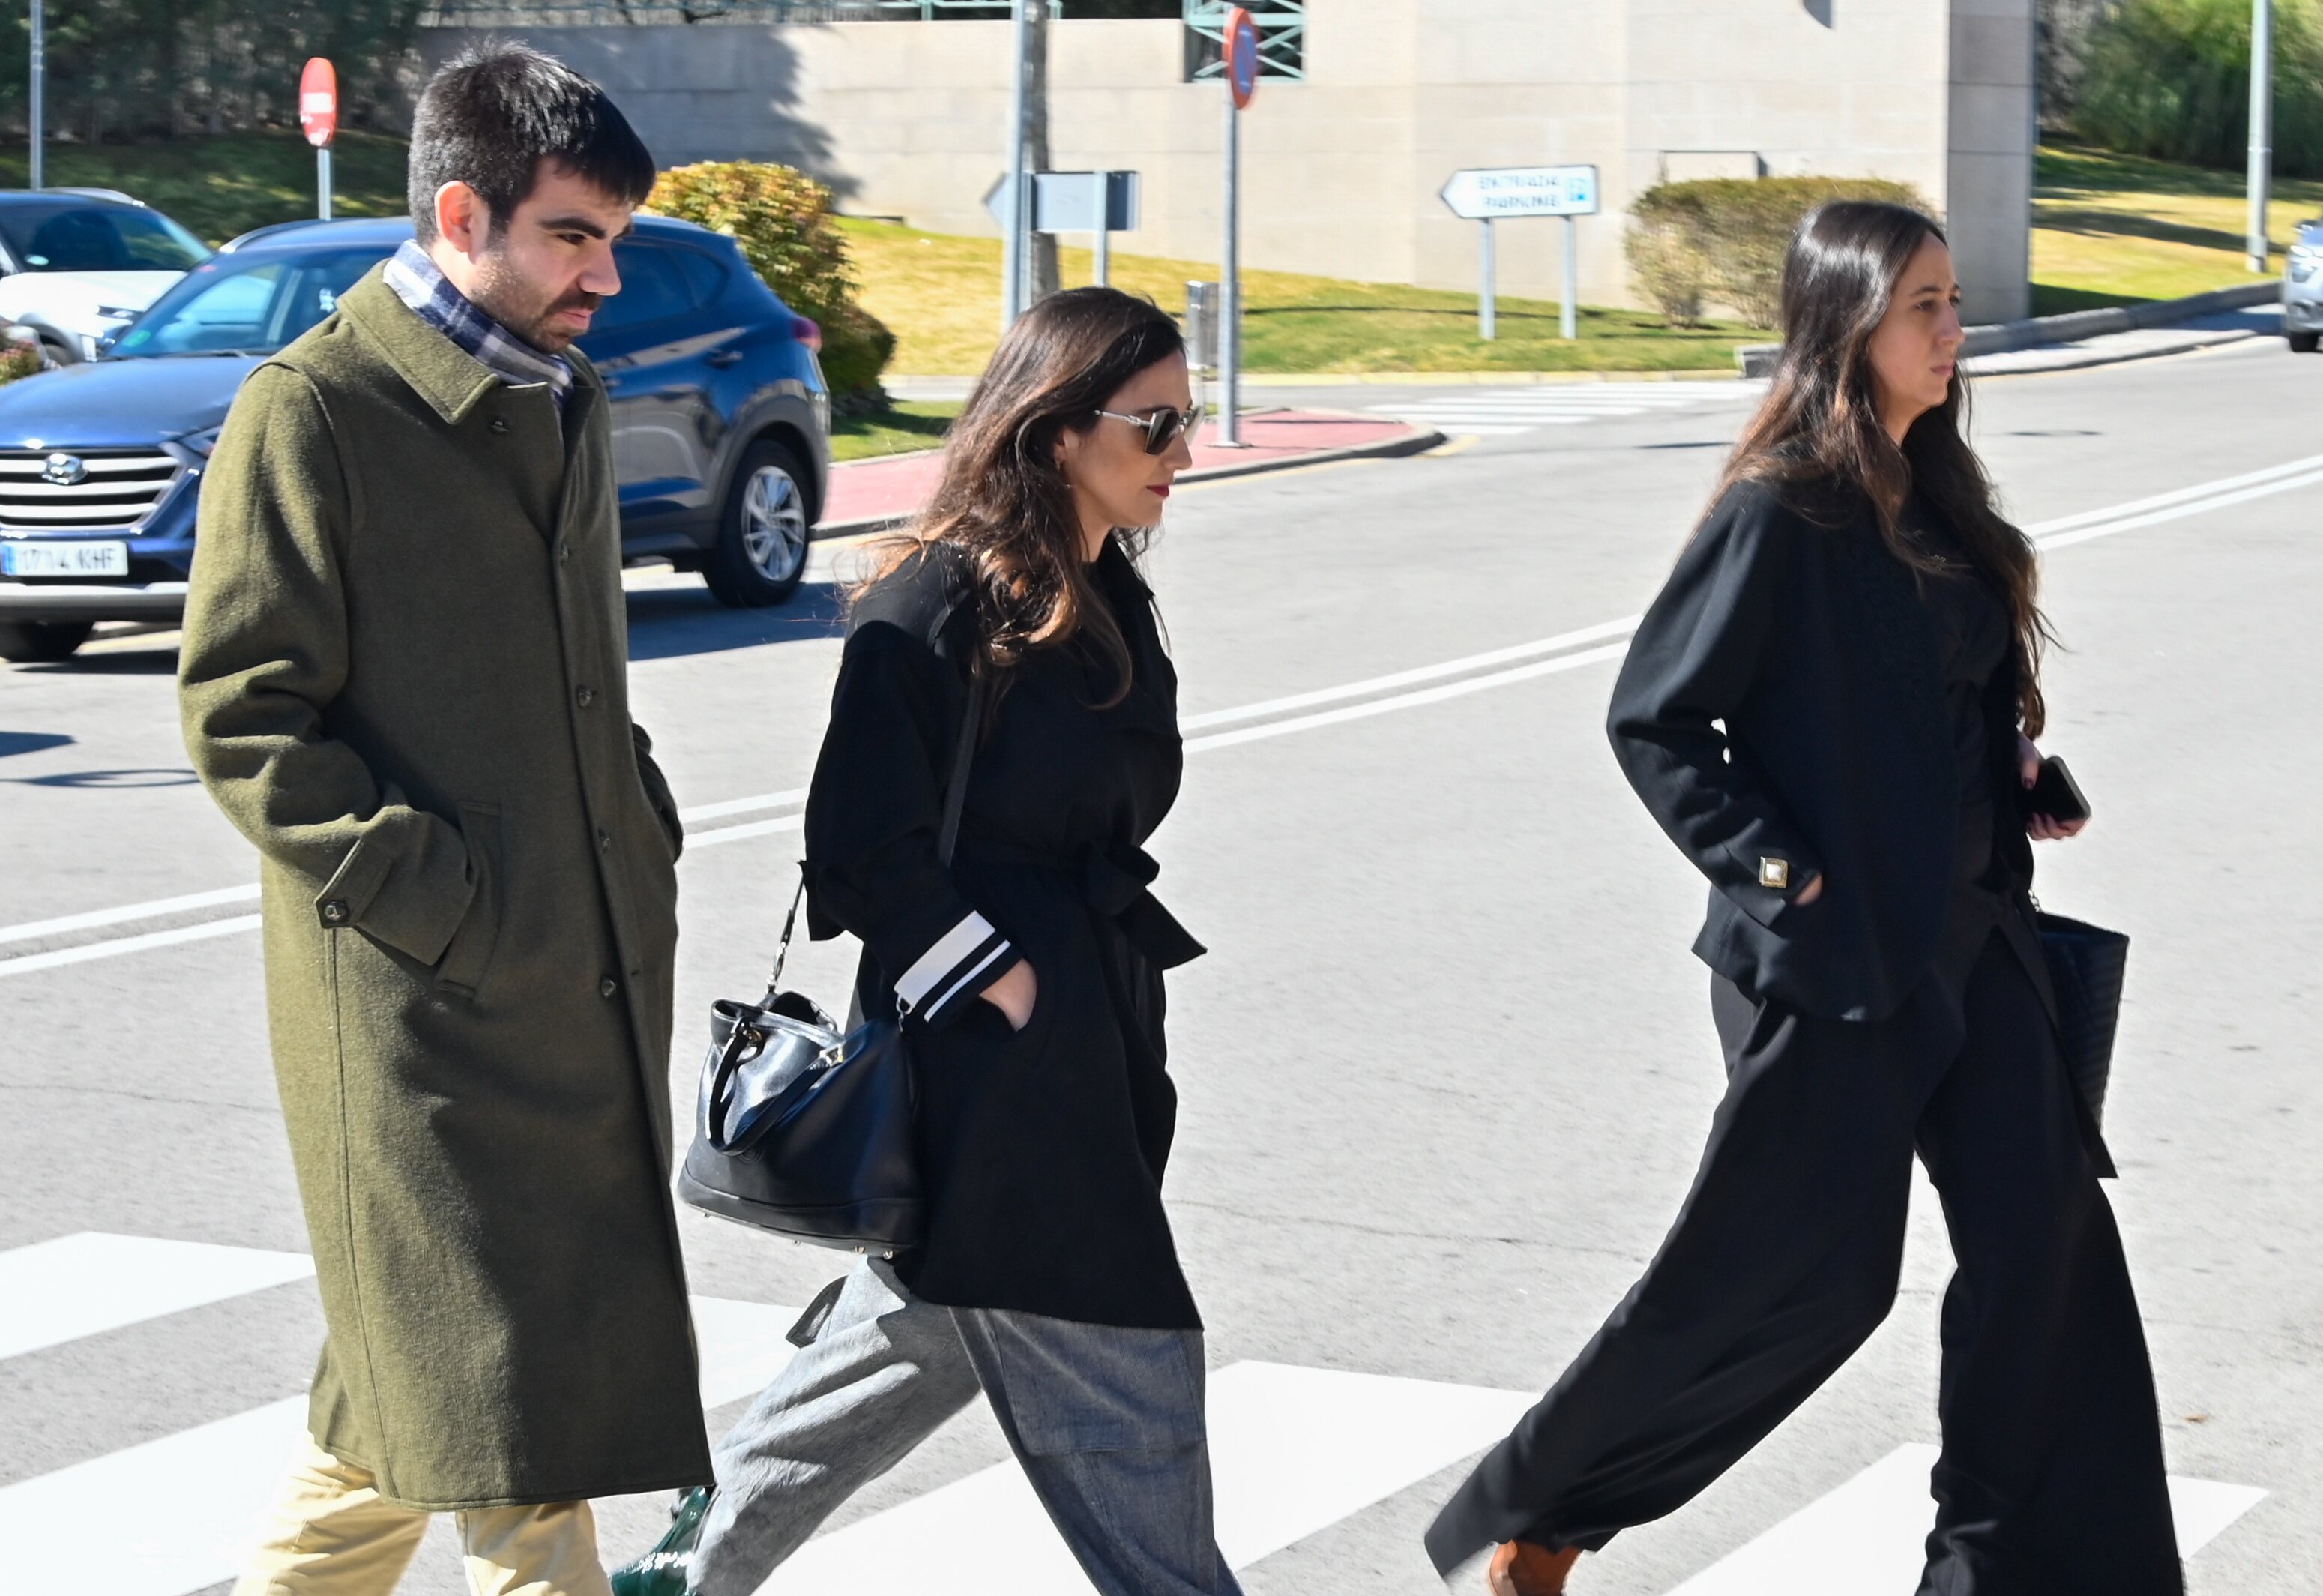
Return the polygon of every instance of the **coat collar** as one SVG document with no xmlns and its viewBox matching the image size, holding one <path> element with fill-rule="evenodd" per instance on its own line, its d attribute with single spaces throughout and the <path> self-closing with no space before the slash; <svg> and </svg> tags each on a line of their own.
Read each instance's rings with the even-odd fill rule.
<svg viewBox="0 0 2323 1596">
<path fill-rule="evenodd" d="M 399 377 L 447 423 L 460 423 L 484 396 L 503 383 L 501 378 L 440 331 L 426 323 L 383 282 L 383 266 L 374 268 L 339 298 L 338 309 L 373 342 Z"/>
</svg>

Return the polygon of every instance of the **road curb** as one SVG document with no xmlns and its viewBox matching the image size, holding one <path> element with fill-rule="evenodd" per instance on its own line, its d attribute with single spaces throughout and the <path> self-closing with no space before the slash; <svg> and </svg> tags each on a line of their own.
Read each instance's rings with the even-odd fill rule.
<svg viewBox="0 0 2323 1596">
<path fill-rule="evenodd" d="M 1970 367 L 1970 375 L 1982 381 L 2048 374 L 2192 353 L 2266 335 L 2248 328 L 2224 328 L 2212 330 L 2189 329 L 2186 338 L 2167 347 L 2107 350 L 2091 349 L 2064 355 L 2038 366 L 2016 370 L 1980 370 Z M 2006 353 L 2014 351 L 1997 351 L 1988 353 Z"/>
<path fill-rule="evenodd" d="M 2166 326 L 2227 310 L 2244 308 L 2278 301 L 2282 291 L 2279 279 L 2165 300 L 2066 313 L 1968 328 L 1960 353 L 1963 359 L 2079 342 L 2093 337 Z M 1770 373 L 1782 344 L 1739 344 L 1734 353 L 1742 377 L 1761 377 Z M 2046 369 L 2065 370 L 2184 352 L 2181 350 L 2142 351 L 2078 361 Z M 2247 335 L 2245 329 L 2236 329 L 2236 335 Z"/>
<path fill-rule="evenodd" d="M 1188 471 L 1177 477 L 1180 483 L 1221 481 L 1353 460 L 1397 458 L 1418 454 L 1446 442 L 1446 435 L 1432 428 L 1419 427 L 1374 443 L 1235 463 Z M 813 528 L 810 542 L 839 539 L 890 530 L 906 524 L 914 512 L 908 511 L 821 524 Z"/>
</svg>

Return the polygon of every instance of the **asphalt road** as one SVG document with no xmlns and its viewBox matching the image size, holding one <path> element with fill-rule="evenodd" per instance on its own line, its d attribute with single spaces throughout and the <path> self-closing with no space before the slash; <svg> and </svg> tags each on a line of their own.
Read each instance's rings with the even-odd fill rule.
<svg viewBox="0 0 2323 1596">
<path fill-rule="evenodd" d="M 1180 808 L 1155 842 L 1162 896 L 1214 952 L 1172 978 L 1173 1061 L 1184 1104 L 1169 1188 L 1181 1249 L 1209 1325 L 1212 1362 L 1348 1372 L 1348 1410 L 1453 1387 L 1536 1392 L 1579 1346 L 1648 1256 L 1685 1188 L 1722 1083 L 1701 968 L 1687 952 L 1703 888 L 1621 783 L 1601 732 L 1614 654 L 1696 514 L 1753 391 L 1735 383 L 1556 421 L 1525 394 L 1464 390 L 1475 440 L 1405 461 L 1350 463 L 1186 489 L 1151 560 L 1197 741 Z M 2264 341 L 2193 356 L 1982 384 L 1978 436 L 2013 514 L 2046 533 L 2053 750 L 2068 755 L 2098 815 L 2083 839 L 2042 848 L 2043 901 L 2136 938 L 2107 1129 L 2124 1175 L 2112 1188 L 2148 1321 L 2172 1472 L 2211 1488 L 2217 1533 L 2189 1563 L 2192 1588 L 2214 1595 L 2323 1590 L 2323 1295 L 2314 951 L 2323 940 L 2323 846 L 2309 824 L 2323 738 L 2307 694 L 2323 676 L 2315 397 L 2323 365 Z M 67 666 L 0 668 L 0 1254 L 85 1231 L 298 1252 L 305 1246 L 267 1060 L 255 937 L 225 926 L 255 907 L 232 897 L 10 937 L 14 928 L 235 888 L 253 878 L 250 854 L 193 784 L 176 731 L 171 637 L 115 639 Z M 794 828 L 838 648 L 828 585 L 775 612 L 724 612 L 687 582 L 645 581 L 632 601 L 634 698 L 684 804 L 772 800 L 699 818 L 684 864 L 676 1095 L 686 1122 L 705 1004 L 753 988 L 787 894 Z M 292 1280 L 106 1326 L 102 1301 L 156 1289 L 90 1266 L 0 1309 L 0 1324 L 90 1311 L 98 1328 L 0 1358 L 0 1566 L 14 1567 L 70 1524 L 134 1520 L 184 1478 L 133 1465 L 302 1388 L 320 1333 L 310 1282 Z M 1860 1355 L 1762 1448 L 1690 1507 L 1585 1562 L 1577 1591 L 1660 1596 L 1815 1503 L 1864 1504 L 1881 1460 L 1933 1438 L 1935 1303 L 1949 1268 L 1939 1217 L 1922 1187 L 1898 1307 Z M 1425 1423 L 1378 1420 L 1379 1481 L 1300 1517 L 1278 1502 L 1244 1581 L 1254 1596 L 1408 1596 L 1435 1589 L 1419 1533 L 1494 1425 L 1405 1444 Z M 833 1521 L 887 1559 L 829 1589 L 928 1584 L 886 1528 L 1006 1454 L 982 1411 L 967 1416 Z M 684 1224 L 695 1291 L 743 1303 L 802 1304 L 833 1261 L 690 1215 Z M 625 1555 L 656 1534 L 659 1502 L 603 1504 L 607 1552 Z M 440 1528 L 403 1588 L 449 1596 L 465 1586 Z M 840 993 L 851 953 L 828 945 L 794 960 L 809 989 Z M 1748 1582 L 1749 1552 L 1694 1592 L 1847 1588 Z M 211 1584 L 113 1569 L 111 1588 L 163 1596 Z M 1363 406 L 1442 407 L 1434 389 L 1359 390 Z M 35 1517 L 24 1504 L 74 1500 L 81 1484 L 137 1492 Z M 113 1548 L 84 1544 L 79 1565 L 107 1570 Z"/>
</svg>

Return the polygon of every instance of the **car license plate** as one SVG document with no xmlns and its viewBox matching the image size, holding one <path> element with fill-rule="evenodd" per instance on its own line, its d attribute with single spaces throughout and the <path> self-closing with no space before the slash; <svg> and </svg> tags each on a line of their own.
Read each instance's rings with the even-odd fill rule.
<svg viewBox="0 0 2323 1596">
<path fill-rule="evenodd" d="M 124 542 L 89 542 L 82 543 L 0 543 L 0 576 L 22 578 L 44 577 L 126 577 L 129 573 L 128 546 Z"/>
</svg>

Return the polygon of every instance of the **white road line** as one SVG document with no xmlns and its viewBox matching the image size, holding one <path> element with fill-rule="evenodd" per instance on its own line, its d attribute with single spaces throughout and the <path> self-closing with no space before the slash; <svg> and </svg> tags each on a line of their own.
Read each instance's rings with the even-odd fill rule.
<svg viewBox="0 0 2323 1596">
<path fill-rule="evenodd" d="M 1902 1447 L 1670 1591 L 1669 1596 L 1852 1596 L 1912 1590 L 1923 1571 L 1925 1537 L 1933 1523 L 1928 1473 L 1939 1453 L 1933 1445 L 1914 1445 Z M 2172 1477 L 2168 1481 L 2181 1556 L 2190 1557 L 2267 1494 L 2262 1489 Z"/>
<path fill-rule="evenodd" d="M 1214 726 L 1282 713 L 1413 685 L 1632 633 L 1643 617 L 1632 616 L 1555 636 L 1358 682 L 1181 718 L 1180 731 L 1200 730 Z"/>
<path fill-rule="evenodd" d="M 1184 750 L 1191 754 L 1368 718 L 1397 711 L 1440 702 L 1621 657 L 1628 648 L 1626 641 L 1577 654 L 1563 656 L 1507 671 L 1456 681 L 1444 685 L 1308 715 L 1188 739 Z"/>
<path fill-rule="evenodd" d="M 308 1400 L 299 1395 L 0 1489 L 0 1543 L 10 1568 L 9 1587 L 22 1591 L 71 1591 L 73 1596 L 178 1596 L 234 1576 L 252 1538 L 253 1529 L 304 1432 Z M 757 1391 L 793 1352 L 782 1336 L 796 1316 L 795 1308 L 699 1298 L 693 1301 L 702 1360 L 703 1407 L 716 1407 Z M 133 1500 L 138 1510 L 125 1513 L 121 1504 Z"/>
<path fill-rule="evenodd" d="M 681 821 L 690 826 L 700 821 L 764 809 L 783 807 L 805 802 L 808 789 L 801 788 L 784 792 L 735 799 L 683 809 L 679 812 Z"/>
<path fill-rule="evenodd" d="M 803 830 L 804 814 L 801 812 L 760 821 L 688 834 L 686 839 L 687 851 L 787 831 Z M 0 973 L 5 973 L 5 965 L 0 965 Z"/>
<path fill-rule="evenodd" d="M 1228 1563 L 1240 1569 L 1350 1516 L 1496 1441 L 1538 1395 L 1349 1372 L 1242 1362 L 1210 1374 L 1207 1405 L 1218 1538 Z M 997 1465 L 807 1543 L 760 1590 L 760 1596 L 847 1596 L 868 1589 L 941 1588 L 950 1596 L 1088 1596 L 1091 1589 L 1014 1462 Z"/>
<path fill-rule="evenodd" d="M 0 943 L 20 941 L 172 913 L 258 899 L 259 887 L 252 884 L 69 915 L 0 928 Z"/>
<path fill-rule="evenodd" d="M 81 1232 L 0 1252 L 0 1358 L 8 1358 L 309 1277 L 314 1268 L 307 1255 L 193 1242 Z"/>
<path fill-rule="evenodd" d="M 2028 525 L 2024 530 L 2044 551 L 2213 510 L 2323 482 L 2323 454 L 2103 509 Z M 1618 656 L 1616 647 L 1538 666 L 1475 677 L 1454 686 L 1389 698 L 1329 714 L 1304 716 L 1240 732 L 1189 739 L 1189 753 L 1356 720 L 1406 707 L 1415 707 Z M 1325 702 L 1378 692 L 1399 679 L 1419 680 L 1471 672 L 1497 658 L 1519 657 L 1564 647 L 1588 635 L 1624 636 L 1636 626 L 1633 619 L 1345 686 L 1189 718 L 1181 724 L 1186 730 L 1279 711 L 1301 702 Z M 252 930 L 260 922 L 254 914 L 0 960 L 0 977 Z M 250 885 L 0 928 L 0 944 L 254 898 L 258 889 Z M 796 830 L 803 817 L 794 814 L 698 832 L 687 839 L 690 850 Z M 690 821 L 803 803 L 803 788 L 698 806 L 681 812 Z"/>
<path fill-rule="evenodd" d="M 0 977 L 18 976 L 96 959 L 257 930 L 262 922 L 261 915 L 249 914 L 0 960 Z"/>
</svg>

